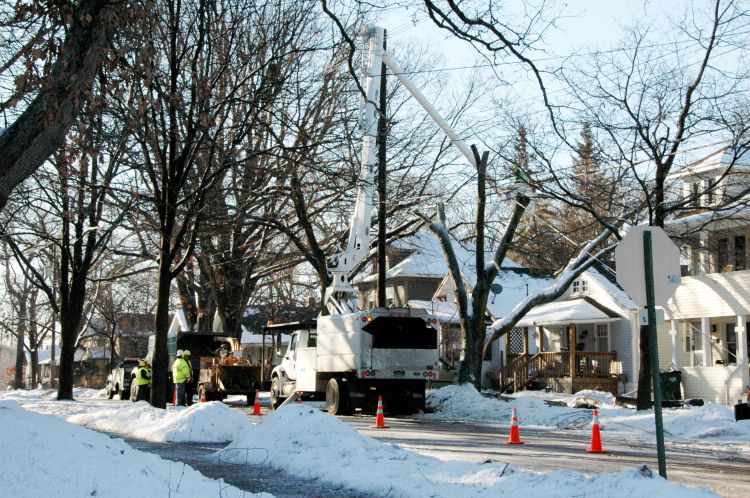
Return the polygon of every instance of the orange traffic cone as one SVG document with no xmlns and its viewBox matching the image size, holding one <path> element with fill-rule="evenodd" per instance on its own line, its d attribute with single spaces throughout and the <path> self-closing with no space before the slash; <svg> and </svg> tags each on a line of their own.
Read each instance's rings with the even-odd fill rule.
<svg viewBox="0 0 750 498">
<path fill-rule="evenodd" d="M 255 415 L 260 416 L 261 414 L 260 406 L 259 393 L 259 389 L 256 389 L 254 405 L 253 410 L 253 415 Z"/>
<path fill-rule="evenodd" d="M 206 400 L 206 395 L 205 388 L 201 388 L 200 391 L 200 403 L 204 403 L 208 400 Z"/>
<path fill-rule="evenodd" d="M 599 422 L 598 416 L 598 412 L 595 408 L 593 418 L 592 436 L 591 445 L 587 452 L 594 453 L 607 453 L 602 447 Z"/>
<path fill-rule="evenodd" d="M 525 444 L 520 438 L 520 431 L 518 423 L 517 414 L 515 406 L 512 410 L 512 416 L 510 432 L 510 436 L 508 441 L 506 441 L 506 444 Z"/>
<path fill-rule="evenodd" d="M 390 428 L 384 424 L 383 405 L 382 399 L 382 395 L 379 395 L 376 416 L 376 424 L 370 427 L 374 428 Z"/>
<path fill-rule="evenodd" d="M 175 384 L 173 394 L 173 406 L 176 406 L 177 404 L 177 387 Z"/>
</svg>

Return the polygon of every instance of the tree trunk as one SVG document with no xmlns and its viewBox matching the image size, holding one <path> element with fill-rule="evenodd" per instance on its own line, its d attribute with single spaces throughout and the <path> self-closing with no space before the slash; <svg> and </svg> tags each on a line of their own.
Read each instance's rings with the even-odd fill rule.
<svg viewBox="0 0 750 498">
<path fill-rule="evenodd" d="M 75 362 L 74 358 L 86 295 L 85 278 L 75 275 L 68 291 L 62 293 L 64 297 L 61 303 L 60 312 L 61 334 L 61 358 L 58 372 L 59 376 L 59 384 L 57 396 L 57 400 L 73 400 L 74 374 Z"/>
<path fill-rule="evenodd" d="M 30 352 L 31 374 L 31 385 L 35 388 L 39 385 L 40 381 L 39 369 L 38 364 L 38 351 L 35 346 Z"/>
<path fill-rule="evenodd" d="M 14 388 L 19 389 L 25 388 L 23 369 L 25 357 L 24 350 L 24 345 L 26 333 L 26 304 L 25 297 L 21 296 L 19 300 L 19 308 L 18 313 L 19 317 L 16 337 L 17 337 L 16 357 L 14 381 Z"/>
<path fill-rule="evenodd" d="M 640 359 L 636 406 L 637 410 L 646 410 L 651 408 L 652 404 L 651 397 L 652 371 L 650 357 L 650 335 L 648 326 L 640 326 L 640 336 L 639 347 Z"/>
<path fill-rule="evenodd" d="M 156 408 L 166 409 L 166 395 L 168 380 L 168 372 L 170 368 L 167 344 L 167 338 L 169 327 L 169 300 L 171 283 L 169 259 L 162 253 L 159 271 L 159 277 L 157 291 L 157 299 L 155 317 L 155 343 L 152 373 L 151 404 Z"/>
</svg>

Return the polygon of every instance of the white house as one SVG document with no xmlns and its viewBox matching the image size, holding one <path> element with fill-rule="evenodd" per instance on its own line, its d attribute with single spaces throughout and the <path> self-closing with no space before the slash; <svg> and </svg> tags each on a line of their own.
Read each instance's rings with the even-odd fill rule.
<svg viewBox="0 0 750 498">
<path fill-rule="evenodd" d="M 591 268 L 580 275 L 558 300 L 534 308 L 519 321 L 515 330 L 508 334 L 506 350 L 506 365 L 502 382 L 504 388 L 522 389 L 530 385 L 570 393 L 585 389 L 598 389 L 620 394 L 635 389 L 637 379 L 638 323 L 638 307 L 618 286 L 596 269 Z M 601 271 L 611 272 L 609 268 L 602 267 Z"/>
<path fill-rule="evenodd" d="M 664 227 L 683 248 L 683 278 L 674 295 L 664 307 L 667 324 L 659 328 L 659 355 L 661 365 L 672 363 L 682 371 L 684 394 L 690 398 L 700 398 L 733 405 L 750 389 L 748 358 L 750 351 L 748 332 L 750 325 L 750 272 L 748 246 L 750 235 L 750 209 L 747 204 L 750 197 L 743 193 L 750 185 L 750 152 L 736 153 L 729 147 L 719 150 L 675 173 L 670 177 L 681 186 L 682 197 L 687 203 L 686 209 Z"/>
</svg>

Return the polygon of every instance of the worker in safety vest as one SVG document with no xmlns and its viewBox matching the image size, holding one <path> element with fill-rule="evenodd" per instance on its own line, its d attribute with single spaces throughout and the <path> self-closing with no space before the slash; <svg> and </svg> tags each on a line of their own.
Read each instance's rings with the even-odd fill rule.
<svg viewBox="0 0 750 498">
<path fill-rule="evenodd" d="M 135 370 L 136 395 L 135 398 L 130 397 L 134 401 L 139 401 L 144 400 L 149 401 L 150 397 L 150 390 L 152 370 L 148 360 L 141 360 L 138 367 Z"/>
<path fill-rule="evenodd" d="M 192 379 L 192 368 L 190 362 L 190 350 L 178 350 L 176 355 L 177 357 L 172 366 L 173 379 L 176 389 L 176 404 L 179 406 L 185 406 L 187 398 L 188 404 L 191 404 L 189 389 L 190 383 Z"/>
</svg>

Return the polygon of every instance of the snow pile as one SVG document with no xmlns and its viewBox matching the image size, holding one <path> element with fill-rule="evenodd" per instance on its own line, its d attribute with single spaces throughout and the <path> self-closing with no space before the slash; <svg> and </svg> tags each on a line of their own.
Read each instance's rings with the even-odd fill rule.
<svg viewBox="0 0 750 498">
<path fill-rule="evenodd" d="M 42 415 L 26 411 L 16 401 L 0 401 L 0 438 L 5 448 L 12 451 L 12 457 L 4 459 L 2 496 L 46 496 L 52 492 L 57 496 L 93 496 L 113 498 L 130 498 L 134 496 L 174 496 L 271 497 L 267 494 L 251 495 L 217 480 L 208 479 L 187 465 L 162 459 L 155 455 L 134 450 L 120 439 L 113 439 L 90 430 L 72 425 L 56 417 Z"/>
<path fill-rule="evenodd" d="M 302 405 L 288 405 L 263 418 L 261 422 L 248 430 L 215 456 L 219 461 L 243 464 L 247 463 L 269 465 L 304 478 L 324 480 L 335 485 L 370 493 L 379 496 L 421 497 L 428 496 L 437 497 L 516 496 L 520 497 L 535 496 L 565 497 L 577 495 L 610 495 L 614 488 L 620 496 L 656 495 L 665 497 L 716 496 L 709 491 L 671 484 L 647 470 L 632 469 L 612 474 L 602 474 L 592 478 L 570 471 L 558 471 L 547 474 L 519 471 L 504 463 L 491 461 L 480 463 L 441 460 L 421 455 L 363 436 L 337 418 Z"/>
<path fill-rule="evenodd" d="M 423 418 L 445 420 L 470 420 L 506 424 L 510 425 L 512 408 L 516 408 L 520 425 L 549 426 L 557 426 L 569 416 L 578 412 L 567 407 L 548 406 L 541 397 L 527 395 L 517 397 L 513 401 L 484 397 L 470 384 L 461 385 L 450 385 L 428 393 L 427 398 L 427 405 L 437 410 L 433 413 L 423 415 Z"/>
<path fill-rule="evenodd" d="M 516 408 L 520 426 L 525 426 L 588 429 L 592 414 L 592 410 L 575 408 L 576 400 L 580 398 L 597 401 L 602 430 L 626 434 L 630 437 L 652 437 L 655 431 L 655 423 L 653 410 L 638 411 L 631 409 L 616 407 L 612 393 L 586 390 L 570 395 L 558 393 L 534 391 L 521 391 L 510 401 L 482 396 L 470 384 L 448 386 L 428 393 L 427 402 L 436 412 L 421 416 L 428 419 L 451 420 L 469 420 L 510 425 L 511 409 Z M 733 411 L 722 405 L 707 402 L 703 407 L 666 408 L 662 410 L 664 429 L 668 439 L 690 438 L 745 444 L 750 443 L 750 420 L 735 421 Z M 567 406 L 548 406 L 545 400 L 563 402 Z"/>
<path fill-rule="evenodd" d="M 154 408 L 145 401 L 135 403 L 128 403 L 79 414 L 71 415 L 66 419 L 70 422 L 95 429 L 122 434 L 140 439 L 158 442 L 223 442 L 230 441 L 243 431 L 252 425 L 242 413 L 219 402 L 197 403 L 189 407 L 164 410 Z"/>
<path fill-rule="evenodd" d="M 676 437 L 722 440 L 733 442 L 750 442 L 750 420 L 736 421 L 732 410 L 722 405 L 707 402 L 704 406 L 668 409 L 664 407 L 662 411 L 664 429 L 667 436 Z M 646 410 L 637 412 L 621 408 L 602 411 L 600 420 L 605 428 L 617 431 L 628 429 L 649 433 L 654 433 L 654 410 Z"/>
</svg>

